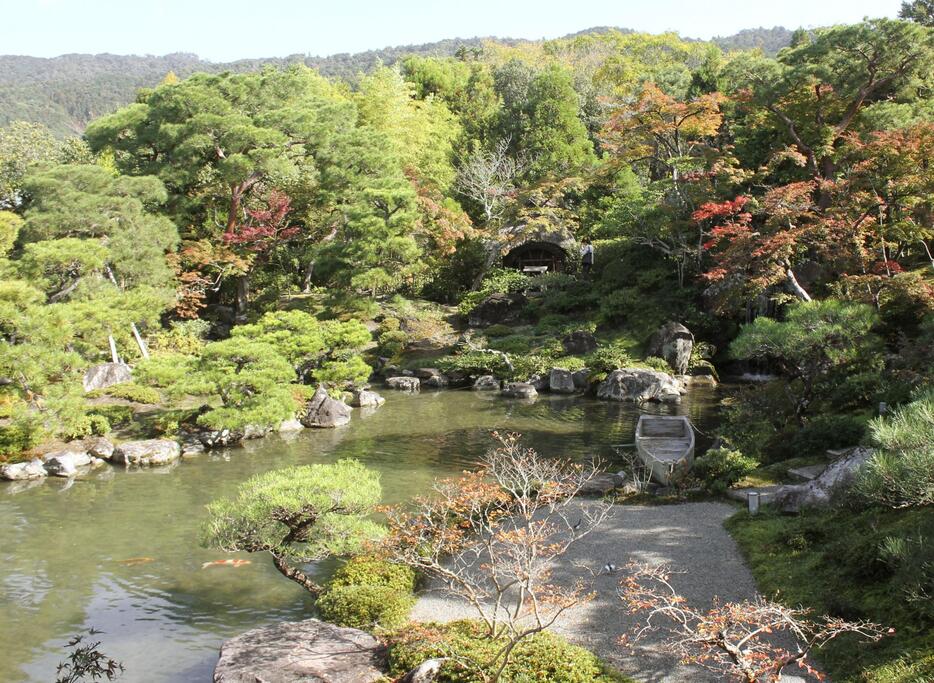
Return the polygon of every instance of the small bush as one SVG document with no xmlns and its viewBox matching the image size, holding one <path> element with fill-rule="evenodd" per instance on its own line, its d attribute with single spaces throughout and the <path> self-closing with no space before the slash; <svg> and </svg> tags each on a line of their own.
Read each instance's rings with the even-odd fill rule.
<svg viewBox="0 0 934 683">
<path fill-rule="evenodd" d="M 857 481 L 857 491 L 869 502 L 895 508 L 929 506 L 934 504 L 934 390 L 929 390 L 914 401 L 899 409 L 892 416 L 875 419 L 870 426 L 874 443 L 878 446 L 878 450 L 862 470 Z"/>
<path fill-rule="evenodd" d="M 694 474 L 700 479 L 706 490 L 716 493 L 721 493 L 758 467 L 759 463 L 755 460 L 744 455 L 738 451 L 726 448 L 710 449 L 705 455 L 695 461 L 693 469 Z"/>
<path fill-rule="evenodd" d="M 530 352 L 532 344 L 532 340 L 528 337 L 524 335 L 510 335 L 500 338 L 491 340 L 489 344 L 489 348 L 511 354 L 524 354 Z"/>
<path fill-rule="evenodd" d="M 513 328 L 504 324 L 495 324 L 488 327 L 484 330 L 484 334 L 488 337 L 492 338 L 499 337 L 505 337 L 513 334 Z"/>
<path fill-rule="evenodd" d="M 93 395 L 99 395 L 103 394 L 115 398 L 142 404 L 157 404 L 161 402 L 161 397 L 158 391 L 151 387 L 144 386 L 130 382 L 118 384 L 106 389 L 93 392 Z"/>
<path fill-rule="evenodd" d="M 347 561 L 343 566 L 336 571 L 329 582 L 329 587 L 346 586 L 368 586 L 389 587 L 401 592 L 414 592 L 416 584 L 416 576 L 414 571 L 409 567 L 370 556 L 357 556 Z"/>
<path fill-rule="evenodd" d="M 150 350 L 156 352 L 180 353 L 186 355 L 195 355 L 204 347 L 206 338 L 211 326 L 210 321 L 196 319 L 195 320 L 177 321 L 173 322 L 168 330 L 160 330 L 150 335 L 148 341 Z"/>
<path fill-rule="evenodd" d="M 371 585 L 344 585 L 331 587 L 318 598 L 316 605 L 322 619 L 341 626 L 370 630 L 375 628 L 394 629 L 404 625 L 416 598 L 410 593 L 404 593 L 390 587 Z"/>
<path fill-rule="evenodd" d="M 467 315 L 486 298 L 495 293 L 507 293 L 524 291 L 529 285 L 530 279 L 519 271 L 511 269 L 498 269 L 490 272 L 486 277 L 478 290 L 467 294 L 459 304 L 458 309 L 462 315 Z"/>
<path fill-rule="evenodd" d="M 640 364 L 654 370 L 668 374 L 672 374 L 672 368 L 665 359 L 654 356 L 648 356 Z"/>
<path fill-rule="evenodd" d="M 398 677 L 428 659 L 436 657 L 449 657 L 442 667 L 437 679 L 437 683 L 483 683 L 492 672 L 483 670 L 483 663 L 491 661 L 502 646 L 502 642 L 485 637 L 482 627 L 476 622 L 460 621 L 447 624 L 412 625 L 390 639 L 389 650 L 390 674 Z M 506 683 L 622 683 L 629 680 L 621 675 L 608 670 L 593 653 L 569 643 L 553 633 L 542 632 L 519 642 L 513 651 L 510 661 L 499 681 Z M 477 663 L 468 667 L 467 662 Z"/>
</svg>

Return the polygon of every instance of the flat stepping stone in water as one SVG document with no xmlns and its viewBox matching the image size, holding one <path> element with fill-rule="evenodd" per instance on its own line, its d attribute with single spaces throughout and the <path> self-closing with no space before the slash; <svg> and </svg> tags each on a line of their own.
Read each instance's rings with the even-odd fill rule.
<svg viewBox="0 0 934 683">
<path fill-rule="evenodd" d="M 811 481 L 815 479 L 823 473 L 827 467 L 826 464 L 817 464 L 815 465 L 805 466 L 797 468 L 788 469 L 788 474 L 803 481 Z"/>
</svg>

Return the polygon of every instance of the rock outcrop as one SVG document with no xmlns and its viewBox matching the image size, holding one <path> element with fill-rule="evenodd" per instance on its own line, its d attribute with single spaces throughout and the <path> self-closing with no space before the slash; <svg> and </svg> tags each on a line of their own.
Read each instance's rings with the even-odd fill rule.
<svg viewBox="0 0 934 683">
<path fill-rule="evenodd" d="M 668 322 L 655 332 L 649 342 L 647 351 L 648 355 L 662 358 L 666 361 L 676 374 L 682 375 L 686 374 L 689 366 L 694 343 L 694 336 L 684 325 L 674 322 Z"/>
<path fill-rule="evenodd" d="M 306 427 L 296 418 L 291 418 L 280 423 L 277 431 L 281 433 L 291 433 L 301 431 Z"/>
<path fill-rule="evenodd" d="M 420 386 L 430 388 L 443 388 L 449 385 L 449 380 L 446 375 L 436 368 L 421 368 L 415 371 L 415 375 L 420 381 Z"/>
<path fill-rule="evenodd" d="M 387 378 L 385 382 L 387 387 L 394 390 L 410 392 L 411 393 L 418 392 L 420 388 L 420 381 L 417 377 L 400 376 Z"/>
<path fill-rule="evenodd" d="M 99 458 L 105 460 L 111 460 L 115 447 L 111 441 L 103 437 L 97 436 L 85 438 L 81 443 L 83 447 L 89 455 L 95 458 Z"/>
<path fill-rule="evenodd" d="M 575 387 L 579 390 L 584 391 L 590 388 L 590 370 L 587 368 L 583 368 L 572 373 L 572 377 Z"/>
<path fill-rule="evenodd" d="M 85 392 L 89 392 L 95 390 L 104 389 L 117 384 L 132 381 L 132 372 L 130 367 L 123 363 L 105 363 L 90 367 L 85 373 L 83 379 L 83 387 Z"/>
<path fill-rule="evenodd" d="M 537 390 L 532 384 L 519 382 L 513 382 L 505 385 L 501 391 L 501 395 L 508 398 L 518 398 L 527 399 L 536 398 L 538 394 Z"/>
<path fill-rule="evenodd" d="M 785 512 L 797 512 L 804 507 L 818 507 L 828 505 L 835 494 L 845 488 L 853 482 L 858 471 L 872 455 L 872 449 L 861 447 L 851 449 L 829 465 L 822 473 L 812 480 L 802 484 L 785 485 L 777 488 L 771 500 Z"/>
<path fill-rule="evenodd" d="M 213 676 L 214 683 L 350 683 L 373 683 L 384 677 L 385 650 L 379 641 L 370 634 L 356 629 L 340 627 L 314 619 L 299 622 L 287 622 L 251 630 L 224 643 Z"/>
<path fill-rule="evenodd" d="M 16 463 L 10 463 L 0 466 L 0 478 L 13 481 L 45 478 L 48 474 L 41 459 L 35 458 L 28 461 Z"/>
<path fill-rule="evenodd" d="M 152 439 L 148 440 L 132 441 L 120 444 L 115 447 L 112 458 L 113 462 L 129 465 L 150 466 L 166 465 L 177 461 L 181 454 L 181 447 L 177 441 L 165 439 Z"/>
<path fill-rule="evenodd" d="M 555 393 L 570 394 L 574 393 L 578 390 L 574 380 L 573 375 L 569 370 L 562 368 L 553 368 L 550 373 L 549 380 L 549 387 L 550 391 Z"/>
<path fill-rule="evenodd" d="M 42 458 L 45 469 L 49 475 L 63 477 L 72 477 L 89 469 L 92 463 L 92 457 L 87 451 L 80 447 L 71 447 L 64 449 L 47 453 Z"/>
<path fill-rule="evenodd" d="M 484 327 L 495 324 L 503 324 L 517 321 L 521 316 L 528 302 L 527 298 L 522 293 L 493 293 L 479 304 L 469 313 L 468 324 L 472 327 Z"/>
<path fill-rule="evenodd" d="M 566 353 L 570 355 L 585 355 L 597 349 L 597 342 L 595 336 L 590 332 L 586 330 L 580 330 L 569 333 L 562 338 L 562 345 Z"/>
<path fill-rule="evenodd" d="M 680 382 L 670 375 L 655 370 L 643 368 L 625 368 L 615 370 L 597 387 L 597 396 L 600 398 L 619 401 L 629 401 L 639 403 L 647 401 L 676 402 L 680 400 L 682 389 Z"/>
<path fill-rule="evenodd" d="M 334 428 L 348 424 L 351 419 L 351 408 L 342 401 L 331 398 L 323 386 L 319 385 L 311 399 L 307 403 L 304 415 L 299 419 L 305 427 L 316 428 Z"/>
<path fill-rule="evenodd" d="M 378 407 L 385 403 L 385 398 L 376 392 L 368 389 L 358 389 L 353 392 L 350 402 L 351 407 Z"/>
<path fill-rule="evenodd" d="M 473 384 L 472 389 L 478 391 L 499 391 L 501 388 L 501 383 L 494 375 L 483 375 L 478 377 Z"/>
<path fill-rule="evenodd" d="M 197 438 L 204 448 L 210 449 L 227 447 L 235 445 L 241 442 L 245 437 L 245 430 L 240 430 L 221 429 L 219 430 L 202 430 L 197 433 Z"/>
</svg>

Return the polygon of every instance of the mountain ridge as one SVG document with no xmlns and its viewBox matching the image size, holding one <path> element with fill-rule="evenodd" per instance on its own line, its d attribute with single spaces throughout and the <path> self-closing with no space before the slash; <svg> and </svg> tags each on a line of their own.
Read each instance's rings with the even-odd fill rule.
<svg viewBox="0 0 934 683">
<path fill-rule="evenodd" d="M 217 62 L 201 59 L 196 53 L 178 52 L 162 55 L 132 55 L 71 53 L 50 57 L 36 57 L 25 55 L 0 55 L 0 127 L 18 119 L 41 123 L 60 136 L 80 134 L 89 121 L 131 102 L 139 88 L 156 86 L 170 70 L 182 78 L 197 72 L 250 71 L 266 65 L 281 66 L 297 62 L 316 68 L 325 76 L 353 81 L 358 74 L 370 71 L 378 64 L 392 64 L 407 55 L 452 56 L 461 48 L 472 49 L 492 41 L 506 46 L 542 42 L 537 40 L 489 37 L 450 38 L 428 43 L 394 46 L 353 53 L 338 53 L 322 57 L 308 54 L 295 54 L 284 57 L 242 59 L 228 62 Z M 782 27 L 760 28 L 742 30 L 732 36 L 716 37 L 711 41 L 728 50 L 760 47 L 771 55 L 789 43 L 792 32 Z M 630 28 L 599 26 L 568 34 L 563 39 L 612 31 L 632 33 Z"/>
</svg>

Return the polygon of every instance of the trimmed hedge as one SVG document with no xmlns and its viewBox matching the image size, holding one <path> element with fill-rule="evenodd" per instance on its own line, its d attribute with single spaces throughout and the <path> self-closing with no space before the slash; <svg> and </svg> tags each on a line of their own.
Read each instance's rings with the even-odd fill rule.
<svg viewBox="0 0 934 683">
<path fill-rule="evenodd" d="M 457 621 L 446 624 L 413 624 L 389 639 L 389 656 L 390 676 L 400 676 L 430 658 L 457 656 L 448 659 L 442 667 L 436 683 L 484 683 L 484 673 L 476 668 L 468 668 L 463 662 L 489 662 L 501 646 L 501 642 L 485 637 L 482 625 L 474 621 Z M 550 632 L 542 632 L 519 642 L 513 651 L 509 664 L 500 679 L 501 683 L 632 683 L 630 679 L 605 667 L 594 654 Z"/>
<path fill-rule="evenodd" d="M 415 602 L 416 573 L 410 568 L 370 556 L 357 556 L 349 560 L 335 572 L 328 584 L 326 591 L 318 598 L 316 605 L 322 619 L 340 625 L 368 630 L 379 629 L 395 629 L 404 625 Z"/>
<path fill-rule="evenodd" d="M 365 585 L 331 586 L 317 601 L 316 606 L 322 619 L 338 625 L 366 630 L 381 629 L 395 629 L 404 625 L 415 602 L 414 596 L 390 587 Z"/>
</svg>

